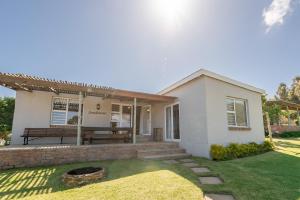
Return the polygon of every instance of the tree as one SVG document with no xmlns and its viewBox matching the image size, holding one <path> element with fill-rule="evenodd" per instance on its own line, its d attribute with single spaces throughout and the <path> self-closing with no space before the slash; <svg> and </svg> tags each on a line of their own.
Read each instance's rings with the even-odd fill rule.
<svg viewBox="0 0 300 200">
<path fill-rule="evenodd" d="M 15 99 L 12 97 L 3 97 L 5 98 L 0 97 L 0 139 L 7 139 L 8 135 L 12 129 L 13 113 L 14 115 Z"/>
<path fill-rule="evenodd" d="M 292 84 L 291 84 L 290 88 L 284 83 L 280 83 L 280 85 L 278 87 L 275 98 L 277 99 L 289 101 L 295 103 L 300 103 L 300 76 L 296 76 L 293 80 Z"/>
<path fill-rule="evenodd" d="M 286 84 L 284 83 L 280 83 L 279 87 L 278 88 L 276 93 L 279 99 L 283 100 L 287 100 L 289 91 L 289 89 L 288 89 Z"/>
</svg>

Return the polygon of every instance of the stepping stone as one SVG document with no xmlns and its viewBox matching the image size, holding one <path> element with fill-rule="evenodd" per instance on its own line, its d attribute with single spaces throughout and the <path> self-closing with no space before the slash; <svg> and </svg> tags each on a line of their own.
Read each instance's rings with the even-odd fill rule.
<svg viewBox="0 0 300 200">
<path fill-rule="evenodd" d="M 179 162 L 175 160 L 164 160 L 163 162 L 167 164 L 177 164 Z"/>
<path fill-rule="evenodd" d="M 207 168 L 205 167 L 198 167 L 196 168 L 191 168 L 191 170 L 195 173 L 206 173 L 211 171 Z"/>
<path fill-rule="evenodd" d="M 206 194 L 204 198 L 204 200 L 235 200 L 233 196 L 232 195 L 224 194 Z"/>
<path fill-rule="evenodd" d="M 182 165 L 186 167 L 198 167 L 198 164 L 196 163 L 191 162 L 189 163 L 183 163 Z"/>
<path fill-rule="evenodd" d="M 209 184 L 214 185 L 221 184 L 224 182 L 218 177 L 199 177 L 199 180 L 201 184 Z"/>
<path fill-rule="evenodd" d="M 193 162 L 195 160 L 189 159 L 182 159 L 179 161 L 184 162 Z"/>
</svg>

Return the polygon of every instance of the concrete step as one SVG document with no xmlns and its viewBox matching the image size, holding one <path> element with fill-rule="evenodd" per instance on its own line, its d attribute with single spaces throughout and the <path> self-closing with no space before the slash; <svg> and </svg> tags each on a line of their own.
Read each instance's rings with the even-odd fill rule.
<svg viewBox="0 0 300 200">
<path fill-rule="evenodd" d="M 157 155 L 145 156 L 141 159 L 157 160 L 168 159 L 177 159 L 190 157 L 192 155 L 185 153 L 177 153 L 175 154 L 165 154 Z"/>
<path fill-rule="evenodd" d="M 153 141 L 152 135 L 137 135 L 136 138 L 137 143 L 149 142 Z"/>
<path fill-rule="evenodd" d="M 137 154 L 138 158 L 141 158 L 145 156 L 159 155 L 168 154 L 172 154 L 185 153 L 185 150 L 180 148 L 175 147 L 177 148 L 171 147 L 173 148 L 159 149 L 152 149 L 142 150 L 138 150 Z"/>
<path fill-rule="evenodd" d="M 146 150 L 157 149 L 161 149 L 178 148 L 179 146 L 179 144 L 174 142 L 150 142 L 152 143 L 147 142 L 149 143 L 145 143 L 139 144 L 138 142 L 137 146 L 138 150 Z"/>
</svg>

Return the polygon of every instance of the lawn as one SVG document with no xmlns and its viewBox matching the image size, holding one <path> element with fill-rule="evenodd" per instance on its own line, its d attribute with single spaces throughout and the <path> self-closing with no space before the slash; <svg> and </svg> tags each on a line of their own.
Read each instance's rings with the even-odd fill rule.
<svg viewBox="0 0 300 200">
<path fill-rule="evenodd" d="M 58 200 L 65 199 L 127 199 L 131 200 L 140 199 L 175 199 L 201 200 L 203 195 L 202 191 L 210 192 L 229 193 L 233 194 L 236 199 L 251 199 L 260 200 L 275 199 L 300 200 L 300 139 L 274 139 L 276 146 L 276 151 L 246 158 L 228 161 L 216 162 L 200 158 L 192 158 L 198 163 L 211 169 L 210 174 L 218 175 L 226 182 L 222 185 L 216 186 L 199 186 L 197 176 L 191 172 L 188 168 L 183 167 L 179 164 L 172 165 L 157 161 L 128 160 L 108 161 L 67 165 L 29 169 L 7 170 L 0 173 L 0 199 L 10 199 L 45 200 L 54 199 Z M 88 165 L 101 165 L 107 169 L 107 176 L 103 181 L 77 188 L 70 188 L 66 187 L 62 184 L 60 179 L 62 174 L 66 171 L 75 167 L 87 166 Z"/>
</svg>

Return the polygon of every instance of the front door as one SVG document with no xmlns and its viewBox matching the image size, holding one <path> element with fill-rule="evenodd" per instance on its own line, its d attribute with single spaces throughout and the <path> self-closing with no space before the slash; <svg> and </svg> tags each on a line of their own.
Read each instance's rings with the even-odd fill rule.
<svg viewBox="0 0 300 200">
<path fill-rule="evenodd" d="M 177 103 L 175 104 L 169 105 L 165 107 L 165 139 L 168 141 L 176 141 L 180 140 L 180 136 L 179 117 L 179 104 Z"/>
</svg>

